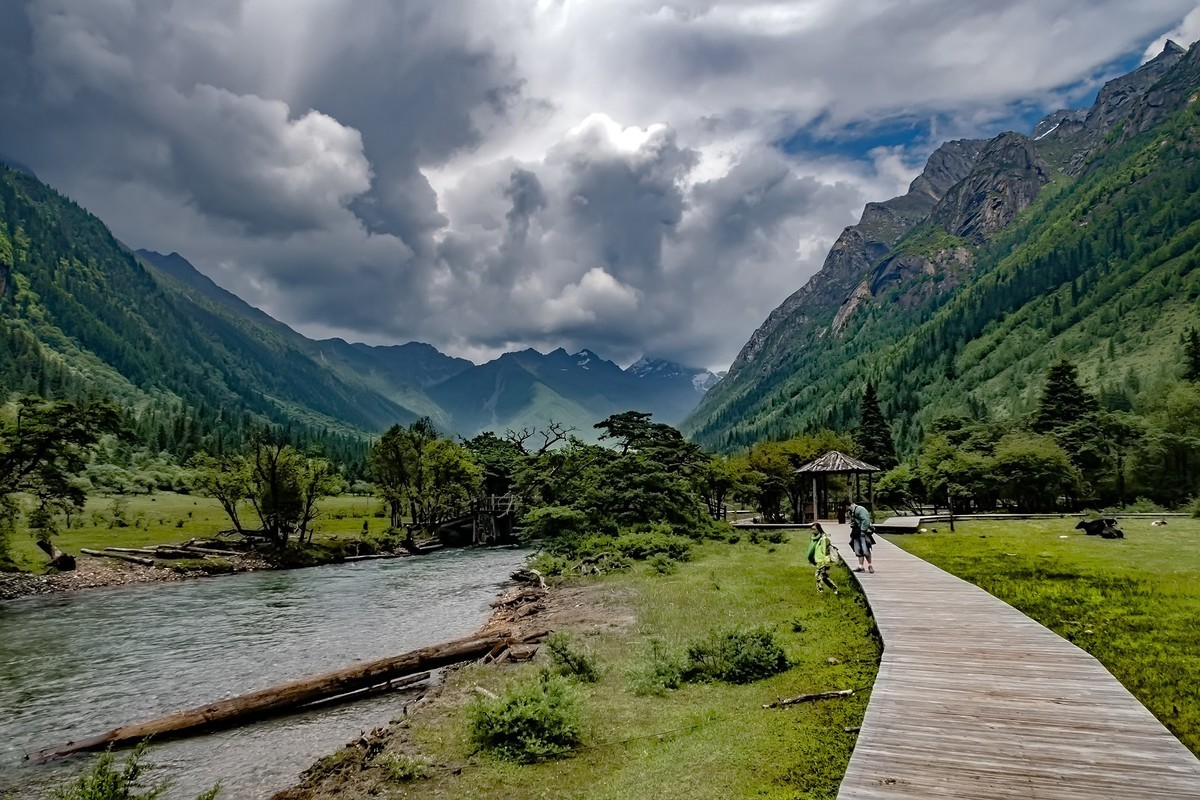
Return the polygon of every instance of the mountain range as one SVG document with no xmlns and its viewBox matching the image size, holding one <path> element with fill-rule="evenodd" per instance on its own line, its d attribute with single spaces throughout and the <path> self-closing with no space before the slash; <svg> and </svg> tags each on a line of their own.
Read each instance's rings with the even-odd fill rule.
<svg viewBox="0 0 1200 800">
<path fill-rule="evenodd" d="M 633 409 L 652 412 L 659 420 L 677 424 L 716 379 L 709 371 L 645 359 L 627 370 L 586 350 L 571 355 L 560 349 L 544 355 L 533 350 L 507 354 L 483 365 L 445 355 L 426 343 L 376 347 L 337 339 L 311 340 L 217 285 L 178 254 L 130 249 L 117 240 L 99 219 L 39 181 L 31 171 L 0 165 L 0 389 L 52 397 L 102 396 L 117 399 L 151 439 L 192 449 L 222 446 L 213 436 L 238 435 L 228 430 L 266 421 L 301 428 L 320 436 L 362 437 L 429 415 L 443 431 L 469 437 L 483 430 L 546 426 L 551 420 L 576 429 L 581 437 L 593 438 L 592 424 L 613 413 Z"/>
<path fill-rule="evenodd" d="M 858 224 L 846 228 L 833 245 L 820 271 L 776 308 L 743 347 L 725 379 L 710 391 L 683 424 L 684 431 L 709 448 L 730 449 L 823 427 L 845 430 L 854 423 L 865 383 L 873 382 L 902 449 L 911 453 L 932 420 L 944 414 L 1005 417 L 1027 414 L 1036 404 L 1046 367 L 1061 357 L 1077 364 L 1083 382 L 1114 409 L 1159 377 L 1177 370 L 1180 336 L 1199 323 L 1200 282 L 1200 51 L 1170 42 L 1156 58 L 1103 86 L 1090 108 L 1061 110 L 1041 121 L 1029 135 L 1006 131 L 989 140 L 955 140 L 938 147 L 904 196 L 867 204 Z"/>
</svg>

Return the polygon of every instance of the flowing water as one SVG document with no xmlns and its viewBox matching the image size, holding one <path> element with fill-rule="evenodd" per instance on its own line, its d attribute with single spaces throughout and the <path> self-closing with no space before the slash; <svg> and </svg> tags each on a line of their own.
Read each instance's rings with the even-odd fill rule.
<svg viewBox="0 0 1200 800">
<path fill-rule="evenodd" d="M 45 798 L 49 788 L 82 772 L 90 757 L 76 757 L 42 767 L 23 762 L 24 753 L 288 680 L 469 635 L 487 619 L 490 602 L 525 555 L 518 550 L 445 550 L 418 558 L 378 560 L 300 570 L 250 573 L 166 584 L 144 584 L 0 602 L 0 799 L 11 791 L 16 800 Z M 151 778 L 173 782 L 167 798 L 192 798 L 219 780 L 226 800 L 264 798 L 290 785 L 316 759 L 399 714 L 408 696 L 392 694 L 154 746 L 145 760 L 156 765 Z"/>
</svg>

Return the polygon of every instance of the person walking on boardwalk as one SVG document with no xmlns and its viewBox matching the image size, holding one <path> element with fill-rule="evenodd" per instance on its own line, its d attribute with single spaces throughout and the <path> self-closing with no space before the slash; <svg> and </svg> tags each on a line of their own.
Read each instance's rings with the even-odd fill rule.
<svg viewBox="0 0 1200 800">
<path fill-rule="evenodd" d="M 872 547 L 875 542 L 873 534 L 874 530 L 872 517 L 870 511 L 863 506 L 844 499 L 842 506 L 847 508 L 851 527 L 851 536 L 850 541 L 852 549 L 859 560 L 859 566 L 854 570 L 861 572 L 865 568 L 867 572 L 874 573 L 871 552 Z"/>
<path fill-rule="evenodd" d="M 838 588 L 829 575 L 830 568 L 835 562 L 837 551 L 830 538 L 819 523 L 813 523 L 812 527 L 814 531 L 806 553 L 808 561 L 816 567 L 815 574 L 817 591 L 822 592 L 827 585 L 834 593 L 838 594 Z"/>
</svg>

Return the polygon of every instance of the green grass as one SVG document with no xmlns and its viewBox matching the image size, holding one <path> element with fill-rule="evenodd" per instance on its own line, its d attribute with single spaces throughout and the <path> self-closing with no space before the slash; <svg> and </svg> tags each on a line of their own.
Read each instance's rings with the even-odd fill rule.
<svg viewBox="0 0 1200 800">
<path fill-rule="evenodd" d="M 75 517 L 70 528 L 65 528 L 54 537 L 55 544 L 65 551 L 77 555 L 80 548 L 102 549 L 106 547 L 143 547 L 183 542 L 191 538 L 204 538 L 233 527 L 217 500 L 201 496 L 161 492 L 147 495 L 95 496 L 89 498 L 83 512 Z M 361 537 L 364 521 L 372 534 L 382 533 L 388 526 L 388 518 L 373 516 L 380 503 L 375 497 L 347 496 L 326 498 L 318 506 L 320 510 L 314 541 Z M 11 538 L 10 543 L 14 561 L 21 569 L 43 572 L 47 559 L 26 530 L 20 528 Z M 241 514 L 243 525 L 253 526 L 255 518 L 248 506 Z M 116 520 L 114 513 L 121 511 L 121 505 L 124 525 Z"/>
<path fill-rule="evenodd" d="M 1166 527 L 1152 527 L 1149 519 L 1127 519 L 1120 524 L 1127 537 L 1123 540 L 1105 540 L 1074 530 L 1075 519 L 1050 520 L 959 523 L 953 535 L 940 525 L 938 534 L 887 537 L 895 544 L 985 589 L 1094 655 L 1193 752 L 1200 754 L 1200 570 L 1200 520 L 1170 518 Z"/>
<path fill-rule="evenodd" d="M 801 541 L 770 549 L 750 544 L 707 544 L 698 549 L 698 561 L 682 564 L 670 575 L 656 574 L 647 566 L 605 577 L 593 596 L 611 599 L 615 616 L 633 610 L 634 622 L 625 626 L 587 626 L 573 635 L 599 662 L 599 681 L 577 685 L 584 704 L 584 746 L 570 758 L 521 767 L 472 753 L 463 709 L 414 725 L 412 733 L 425 755 L 442 764 L 469 764 L 456 776 L 441 770 L 427 781 L 390 795 L 457 798 L 496 796 L 499 786 L 505 798 L 588 798 L 594 800 L 741 798 L 834 798 L 856 737 L 845 730 L 860 725 L 869 695 L 768 710 L 762 704 L 804 692 L 870 686 L 877 669 L 879 650 L 863 600 L 843 569 L 835 575 L 843 590 L 840 595 L 817 595 Z M 729 629 L 751 629 L 761 626 L 774 630 L 795 666 L 774 677 L 740 686 L 719 682 L 685 685 L 660 695 L 638 696 L 633 691 L 634 673 L 646 667 L 653 640 L 680 656 L 690 643 Z M 473 666 L 454 673 L 449 680 L 461 687 L 482 686 L 496 692 L 516 683 L 532 680 L 549 658 L 541 653 L 534 663 L 512 670 Z"/>
</svg>

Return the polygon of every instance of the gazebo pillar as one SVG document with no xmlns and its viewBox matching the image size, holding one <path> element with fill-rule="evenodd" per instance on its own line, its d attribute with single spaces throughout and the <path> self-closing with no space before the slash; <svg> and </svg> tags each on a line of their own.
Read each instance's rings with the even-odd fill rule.
<svg viewBox="0 0 1200 800">
<path fill-rule="evenodd" d="M 819 520 L 818 507 L 818 495 L 817 476 L 815 472 L 813 475 L 813 490 L 812 494 L 813 502 L 813 515 L 812 520 L 815 524 Z"/>
</svg>

